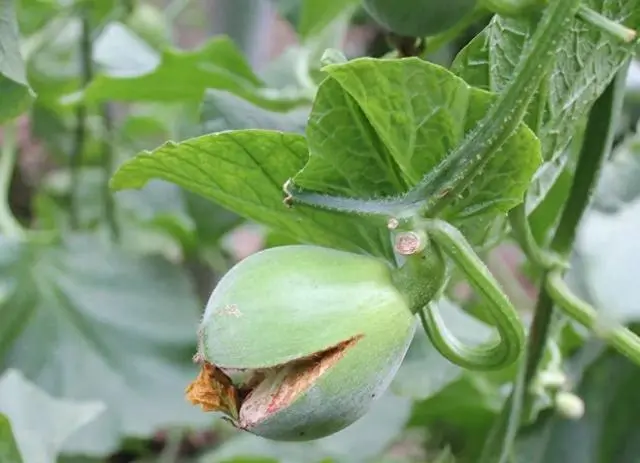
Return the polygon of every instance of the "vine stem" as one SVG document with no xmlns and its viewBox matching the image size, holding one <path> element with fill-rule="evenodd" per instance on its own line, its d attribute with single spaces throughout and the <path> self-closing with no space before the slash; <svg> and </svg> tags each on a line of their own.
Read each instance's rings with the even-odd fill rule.
<svg viewBox="0 0 640 463">
<path fill-rule="evenodd" d="M 110 178 L 113 171 L 113 148 L 112 144 L 113 126 L 113 122 L 112 107 L 110 103 L 105 103 L 102 107 L 102 119 L 103 127 L 102 154 L 101 158 L 102 164 L 102 172 L 104 177 L 103 190 L 104 212 L 105 218 L 108 225 L 112 240 L 116 242 L 120 239 L 120 231 L 115 212 L 115 203 L 109 185 Z"/>
<path fill-rule="evenodd" d="M 78 194 L 77 191 L 82 161 L 82 156 L 85 146 L 87 127 L 87 106 L 83 103 L 79 103 L 76 109 L 76 124 L 73 148 L 69 162 L 69 166 L 71 173 L 71 181 L 69 197 L 70 205 L 70 224 L 72 229 L 77 229 L 79 225 L 77 199 Z M 91 28 L 89 14 L 86 7 L 81 13 L 81 20 L 82 26 L 80 39 L 81 75 L 81 87 L 85 86 L 92 80 L 92 47 Z"/>
<path fill-rule="evenodd" d="M 617 22 L 613 21 L 598 13 L 592 9 L 582 4 L 576 16 L 582 21 L 608 33 L 613 36 L 626 43 L 632 43 L 637 37 L 637 31 L 629 28 Z"/>
<path fill-rule="evenodd" d="M 421 208 L 426 215 L 434 217 L 461 193 L 489 161 L 492 156 L 515 131 L 526 113 L 529 104 L 554 61 L 553 59 L 560 41 L 566 34 L 568 22 L 573 18 L 579 7 L 581 0 L 559 0 L 551 2 L 524 51 L 524 55 L 514 71 L 515 77 L 511 82 L 472 133 L 435 169 L 426 176 L 409 194 L 407 199 L 418 202 L 428 198 Z"/>
<path fill-rule="evenodd" d="M 603 163 L 612 148 L 617 115 L 621 112 L 628 61 L 596 101 L 590 111 L 585 134 L 568 199 L 564 207 L 550 246 L 551 251 L 564 258 L 571 252 L 579 224 L 589 204 L 595 184 Z M 524 365 L 520 370 L 513 391 L 489 436 L 480 462 L 492 462 L 495 455 L 499 452 L 499 462 L 504 463 L 508 460 L 520 423 L 526 395 L 530 385 L 536 374 L 546 346 L 553 314 L 554 299 L 548 289 L 548 281 L 553 272 L 552 284 L 556 284 L 557 275 L 563 275 L 560 269 L 544 270 L 542 284 L 530 330 Z M 572 306 L 567 312 L 576 307 Z"/>
<path fill-rule="evenodd" d="M 11 211 L 9 201 L 9 192 L 12 178 L 15 167 L 17 155 L 17 129 L 15 121 L 7 124 L 3 127 L 2 136 L 3 141 L 0 162 L 0 230 L 2 234 L 12 238 L 22 238 L 25 234 L 24 230 Z"/>
<path fill-rule="evenodd" d="M 619 326 L 608 328 L 601 328 L 598 319 L 598 313 L 593 307 L 576 296 L 572 292 L 565 282 L 561 272 L 557 270 L 550 272 L 545 282 L 545 286 L 546 290 L 559 307 L 568 315 L 592 331 L 596 333 L 612 347 L 620 353 L 640 366 L 640 339 L 637 335 L 627 328 L 623 326 Z"/>
<path fill-rule="evenodd" d="M 420 319 L 427 334 L 438 351 L 453 363 L 474 370 L 489 370 L 503 368 L 517 361 L 522 353 L 525 335 L 524 328 L 517 312 L 489 270 L 459 230 L 449 223 L 439 220 L 429 220 L 421 223 L 427 234 L 457 266 L 462 271 L 471 285 L 485 301 L 487 310 L 499 335 L 499 339 L 491 344 L 480 346 L 468 346 L 462 343 L 445 325 L 435 305 L 431 304 L 419 312 Z"/>
</svg>

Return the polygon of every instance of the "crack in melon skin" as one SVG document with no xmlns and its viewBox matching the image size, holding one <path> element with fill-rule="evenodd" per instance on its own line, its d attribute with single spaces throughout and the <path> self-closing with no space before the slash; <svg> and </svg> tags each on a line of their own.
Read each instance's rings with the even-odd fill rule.
<svg viewBox="0 0 640 463">
<path fill-rule="evenodd" d="M 293 361 L 286 365 L 278 367 L 252 390 L 241 405 L 239 416 L 239 428 L 249 430 L 270 416 L 290 406 L 300 395 L 305 393 L 319 378 L 344 357 L 345 353 L 361 339 L 362 334 L 343 342 L 327 350 L 302 359 Z"/>
</svg>

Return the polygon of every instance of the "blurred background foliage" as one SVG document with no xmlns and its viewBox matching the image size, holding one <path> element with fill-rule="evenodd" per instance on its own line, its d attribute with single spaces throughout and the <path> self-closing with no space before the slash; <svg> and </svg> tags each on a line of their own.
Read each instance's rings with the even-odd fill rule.
<svg viewBox="0 0 640 463">
<path fill-rule="evenodd" d="M 384 35 L 353 0 L 129 0 L 22 0 L 0 3 L 0 115 L 3 162 L 18 153 L 5 201 L 22 226 L 38 237 L 24 242 L 3 206 L 0 242 L 0 461 L 33 463 L 148 462 L 248 463 L 295 462 L 451 463 L 472 461 L 509 391 L 515 372 L 475 373 L 460 369 L 437 354 L 424 334 L 417 336 L 388 394 L 358 423 L 332 437 L 308 443 L 275 443 L 235 431 L 226 423 L 186 403 L 182 391 L 197 372 L 192 362 L 198 318 L 217 279 L 238 260 L 262 248 L 289 243 L 289 239 L 165 182 L 153 182 L 141 190 L 110 194 L 106 184 L 116 165 L 140 151 L 201 134 L 231 129 L 260 128 L 303 133 L 315 90 L 322 77 L 319 58 L 327 47 L 342 49 L 348 57 L 385 55 L 390 49 Z M 544 393 L 531 414 L 514 461 L 556 463 L 637 462 L 640 454 L 640 371 L 593 340 L 583 344 L 586 333 L 571 323 L 552 337 L 558 357 L 547 362 L 561 365 L 586 403 L 586 416 L 574 422 L 558 417 Z M 640 65 L 631 64 L 624 115 L 615 149 L 598 184 L 595 200 L 581 228 L 570 274 L 572 286 L 611 317 L 630 323 L 640 322 L 640 245 L 636 237 L 640 222 L 640 141 L 635 131 L 640 111 Z M 525 317 L 535 299 L 535 278 L 517 247 L 507 241 L 485 253 L 486 260 Z M 477 302 L 461 284 L 450 293 L 445 314 L 449 325 L 472 343 L 485 340 L 489 329 L 470 314 Z M 530 216 L 535 234 L 543 240 L 563 203 L 574 165 L 569 161 L 552 191 Z M 485 18 L 427 58 L 448 67 L 459 50 L 486 25 Z"/>
</svg>

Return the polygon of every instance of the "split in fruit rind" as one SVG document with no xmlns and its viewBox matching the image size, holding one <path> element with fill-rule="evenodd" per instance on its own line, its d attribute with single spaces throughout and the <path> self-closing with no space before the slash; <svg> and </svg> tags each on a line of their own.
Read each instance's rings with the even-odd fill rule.
<svg viewBox="0 0 640 463">
<path fill-rule="evenodd" d="M 357 344 L 363 336 L 355 336 L 324 351 L 274 367 L 250 372 L 247 383 L 241 384 L 233 384 L 231 379 L 222 369 L 204 360 L 197 378 L 186 388 L 186 399 L 208 412 L 221 412 L 228 416 L 238 428 L 249 430 L 270 416 L 286 408 L 309 389 L 325 373 L 344 357 L 345 353 Z M 196 359 L 201 360 L 200 356 L 196 354 Z"/>
</svg>

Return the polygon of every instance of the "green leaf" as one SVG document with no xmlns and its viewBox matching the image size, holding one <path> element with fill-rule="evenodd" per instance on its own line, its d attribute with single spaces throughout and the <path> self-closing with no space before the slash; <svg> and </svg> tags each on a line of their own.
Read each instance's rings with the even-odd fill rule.
<svg viewBox="0 0 640 463">
<path fill-rule="evenodd" d="M 101 456 L 116 449 L 123 436 L 149 436 L 161 426 L 206 423 L 210 418 L 185 402 L 182 392 L 197 372 L 190 359 L 196 345 L 196 331 L 200 313 L 199 303 L 183 271 L 159 257 L 138 257 L 134 254 L 105 244 L 94 236 L 67 234 L 63 243 L 55 246 L 2 242 L 0 256 L 10 255 L 0 266 L 0 287 L 5 288 L 6 296 L 0 305 L 0 317 L 11 313 L 9 329 L 19 335 L 8 344 L 3 337 L 0 365 L 18 368 L 32 381 L 54 396 L 78 400 L 100 400 L 107 404 L 109 411 L 65 444 L 65 451 Z"/>
<path fill-rule="evenodd" d="M 81 98 L 90 103 L 97 103 L 109 100 L 124 101 L 201 101 L 206 88 L 214 88 L 231 92 L 257 105 L 276 110 L 286 110 L 299 104 L 301 100 L 271 97 L 261 80 L 256 76 L 240 52 L 228 37 L 218 37 L 211 40 L 195 51 L 163 50 L 159 64 L 153 70 L 143 69 L 141 73 L 135 66 L 129 69 L 122 69 L 116 74 L 99 74 L 85 89 Z M 72 98 L 70 102 L 78 102 L 79 98 Z"/>
<path fill-rule="evenodd" d="M 317 35 L 340 15 L 352 13 L 356 4 L 357 6 L 358 0 L 303 0 L 298 28 L 298 32 L 303 41 Z"/>
<path fill-rule="evenodd" d="M 20 52 L 19 34 L 14 6 L 14 0 L 0 0 L 0 56 L 0 96 L 0 123 L 13 119 L 28 109 L 35 96 L 28 83 L 24 64 Z"/>
<path fill-rule="evenodd" d="M 517 463 L 602 463 L 606 462 L 627 463 L 636 463 L 640 454 L 640 403 L 637 399 L 637 392 L 640 385 L 640 369 L 616 354 L 609 354 L 589 368 L 575 391 L 585 402 L 585 416 L 578 421 L 571 421 L 556 417 L 550 417 L 531 429 L 519 439 L 517 451 Z"/>
<path fill-rule="evenodd" d="M 102 402 L 88 401 L 79 402 L 54 398 L 45 393 L 26 379 L 19 370 L 9 369 L 0 378 L 0 460 L 4 463 L 23 462 L 55 463 L 64 443 L 69 437 L 104 413 L 106 408 Z M 11 443 L 11 430 L 16 441 Z M 18 448 L 22 459 L 16 454 Z"/>
<path fill-rule="evenodd" d="M 310 153 L 309 163 L 294 179 L 297 185 L 310 190 L 362 199 L 391 197 L 402 194 L 415 185 L 450 153 L 483 117 L 495 98 L 493 94 L 470 87 L 462 80 L 443 68 L 419 59 L 383 60 L 363 58 L 338 65 L 331 65 L 324 68 L 330 77 L 320 86 L 309 121 L 307 131 Z M 521 202 L 531 177 L 540 164 L 539 143 L 530 130 L 522 124 L 494 157 L 481 174 L 443 214 L 458 225 L 473 216 L 485 215 L 494 216 L 504 212 Z"/>
<path fill-rule="evenodd" d="M 550 163 L 560 158 L 554 170 L 556 177 L 561 174 L 564 160 L 563 155 L 584 115 L 627 59 L 634 53 L 635 45 L 622 43 L 619 39 L 576 18 L 568 23 L 569 32 L 563 44 L 557 48 L 562 50 L 542 88 L 530 106 L 527 121 L 536 131 L 541 141 L 543 157 Z M 456 58 L 451 69 L 471 85 L 497 92 L 501 91 L 511 80 L 524 48 L 535 29 L 535 22 L 530 18 L 504 18 L 496 15 L 483 33 L 475 37 Z M 640 0 L 588 0 L 585 4 L 606 17 L 635 29 L 640 28 Z M 537 185 L 532 188 L 532 209 L 543 197 L 554 182 L 547 181 L 545 185 Z M 542 118 L 539 124 L 534 121 L 542 110 Z"/>
<path fill-rule="evenodd" d="M 282 184 L 302 168 L 308 156 L 305 138 L 301 135 L 259 130 L 242 130 L 202 136 L 179 143 L 169 142 L 151 152 L 144 152 L 121 165 L 112 178 L 111 187 L 117 190 L 143 187 L 150 179 L 163 179 L 209 199 L 242 216 L 265 225 L 303 242 L 391 258 L 392 254 L 387 226 L 379 220 L 358 217 L 342 216 L 301 206 L 289 208 L 283 204 Z"/>
<path fill-rule="evenodd" d="M 12 432 L 11 424 L 6 416 L 0 413 L 0 461 L 7 463 L 23 463 L 23 460 L 20 454 Z"/>
<path fill-rule="evenodd" d="M 281 463 L 297 463 L 302 461 L 313 463 L 332 461 L 336 463 L 362 463 L 377 455 L 389 445 L 403 430 L 410 413 L 411 401 L 390 394 L 386 394 L 374 403 L 369 413 L 347 428 L 331 436 L 314 441 L 299 443 L 271 441 L 247 434 L 242 434 L 224 444 L 209 454 L 202 457 L 199 463 L 224 463 L 234 458 L 263 457 L 272 458 Z"/>
</svg>

